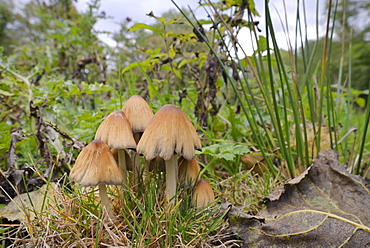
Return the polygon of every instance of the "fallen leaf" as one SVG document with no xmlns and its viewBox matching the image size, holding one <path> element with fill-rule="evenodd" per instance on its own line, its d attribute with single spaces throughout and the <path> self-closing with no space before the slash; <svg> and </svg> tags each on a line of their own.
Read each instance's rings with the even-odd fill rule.
<svg viewBox="0 0 370 248">
<path fill-rule="evenodd" d="M 260 154 L 262 153 L 257 154 L 252 152 L 252 153 L 242 155 L 240 158 L 241 162 L 245 165 L 248 170 L 252 170 L 258 174 L 258 175 L 262 176 L 264 172 L 265 172 L 268 170 L 266 165 L 266 161 L 264 159 L 263 155 Z"/>
<path fill-rule="evenodd" d="M 365 182 L 361 177 L 353 175 L 347 172 L 345 166 L 338 162 L 338 154 L 331 150 L 319 154 L 314 160 L 312 166 L 299 176 L 283 186 L 265 199 L 266 208 L 259 213 L 254 221 L 250 216 L 246 218 L 240 215 L 229 214 L 230 226 L 233 232 L 239 235 L 244 241 L 244 245 L 248 247 L 363 247 L 369 247 L 370 243 L 370 190 L 365 186 Z M 264 222 L 260 220 L 264 217 Z"/>
<path fill-rule="evenodd" d="M 53 200 L 51 196 L 53 195 L 55 190 L 57 190 L 57 185 L 54 182 L 48 185 L 44 185 L 37 190 L 28 193 L 24 193 L 17 196 L 13 198 L 13 199 L 9 204 L 4 207 L 0 209 L 0 218 L 5 218 L 11 221 L 18 220 L 22 222 L 27 222 L 33 219 L 44 210 L 45 212 L 49 200 Z"/>
</svg>

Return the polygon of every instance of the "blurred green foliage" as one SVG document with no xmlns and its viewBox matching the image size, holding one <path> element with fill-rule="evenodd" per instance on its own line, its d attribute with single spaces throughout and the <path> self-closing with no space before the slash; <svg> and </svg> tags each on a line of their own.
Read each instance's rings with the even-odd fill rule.
<svg viewBox="0 0 370 248">
<path fill-rule="evenodd" d="M 170 103 L 181 106 L 199 131 L 205 149 L 198 155 L 205 165 L 211 161 L 220 160 L 207 167 L 206 173 L 224 169 L 232 174 L 244 170 L 239 160 L 242 154 L 252 151 L 261 151 L 268 163 L 268 168 L 276 176 L 283 171 L 289 171 L 286 175 L 295 176 L 298 172 L 295 167 L 308 167 L 312 157 L 306 144 L 305 123 L 314 123 L 316 136 L 320 137 L 320 125 L 330 125 L 332 129 L 341 131 L 331 133 L 332 148 L 341 151 L 342 161 L 350 164 L 351 158 L 358 150 L 354 140 L 346 139 L 346 145 L 336 143 L 353 125 L 360 130 L 363 126 L 350 122 L 349 116 L 356 115 L 364 116 L 369 75 L 366 71 L 370 64 L 370 57 L 366 54 L 368 43 L 363 39 L 366 29 L 342 40 L 338 37 L 324 37 L 315 41 L 301 40 L 302 47 L 297 47 L 291 51 L 280 50 L 276 45 L 272 26 L 266 26 L 267 36 L 261 33 L 258 21 L 260 16 L 252 2 L 236 1 L 226 1 L 201 6 L 207 11 L 214 11 L 207 19 L 197 19 L 191 11 L 178 9 L 158 16 L 153 13 L 148 14 L 153 20 L 153 24 L 135 23 L 128 17 L 120 24 L 120 30 L 111 35 L 117 45 L 109 46 L 100 41 L 94 26 L 98 20 L 107 18 L 106 14 L 99 10 L 100 0 L 89 2 L 87 11 L 80 13 L 74 8 L 73 1 L 28 2 L 17 15 L 11 0 L 1 2 L 0 32 L 3 49 L 0 90 L 1 168 L 7 170 L 7 152 L 12 131 L 28 136 L 16 145 L 17 155 L 21 164 L 35 163 L 45 169 L 55 164 L 63 165 L 62 172 L 68 172 L 78 150 L 77 141 L 90 142 L 99 123 L 110 112 L 119 109 L 130 96 L 136 94 L 143 96 L 155 112 L 164 104 Z M 253 54 L 241 54 L 242 47 L 237 41 L 241 30 L 248 30 L 255 45 Z M 316 81 L 324 72 L 319 69 L 326 58 L 329 69 L 325 71 L 325 80 Z M 330 38 L 330 55 L 324 55 L 326 38 Z M 290 143 L 291 135 L 297 140 L 294 150 Z M 365 154 L 369 153 L 369 145 L 365 142 Z M 342 48 L 351 46 L 351 54 Z M 290 130 L 293 125 L 297 128 L 292 134 Z M 315 142 L 318 147 L 321 141 L 317 138 Z M 361 10 L 368 11 L 368 5 Z M 344 108 L 347 115 L 342 115 Z"/>
</svg>

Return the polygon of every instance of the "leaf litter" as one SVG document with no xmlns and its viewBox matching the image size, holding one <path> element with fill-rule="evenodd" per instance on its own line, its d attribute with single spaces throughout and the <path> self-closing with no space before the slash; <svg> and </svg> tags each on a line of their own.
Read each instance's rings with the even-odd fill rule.
<svg viewBox="0 0 370 248">
<path fill-rule="evenodd" d="M 302 174 L 281 187 L 261 201 L 267 207 L 255 216 L 249 215 L 236 208 L 232 207 L 228 215 L 231 230 L 242 239 L 245 247 L 366 247 L 370 247 L 370 190 L 366 186 L 366 182 L 359 176 L 353 175 L 346 171 L 345 165 L 338 163 L 338 155 L 335 151 L 329 150 L 319 154 L 313 161 L 312 165 Z"/>
</svg>

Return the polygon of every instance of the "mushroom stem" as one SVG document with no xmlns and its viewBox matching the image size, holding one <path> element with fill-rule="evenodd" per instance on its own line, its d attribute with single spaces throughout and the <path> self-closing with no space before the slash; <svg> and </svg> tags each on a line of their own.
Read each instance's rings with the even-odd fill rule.
<svg viewBox="0 0 370 248">
<path fill-rule="evenodd" d="M 176 194 L 176 190 L 178 174 L 178 162 L 175 156 L 174 155 L 167 161 L 166 162 L 166 196 L 168 201 L 170 201 Z"/>
<path fill-rule="evenodd" d="M 123 184 L 127 185 L 127 175 L 126 160 L 125 151 L 122 149 L 118 149 L 118 162 L 119 166 L 122 170 L 123 176 Z"/>
<path fill-rule="evenodd" d="M 99 189 L 99 192 L 102 204 L 102 208 L 104 213 L 104 209 L 105 209 L 109 217 L 113 218 L 114 216 L 113 212 L 110 207 L 110 203 L 108 198 L 106 185 L 104 184 L 100 184 L 98 185 Z"/>
<path fill-rule="evenodd" d="M 134 185 L 134 189 L 137 190 L 139 181 L 140 167 L 140 156 L 137 152 L 133 152 L 134 164 L 133 169 Z M 140 138 L 140 133 L 134 133 L 133 136 L 136 143 L 137 144 L 139 142 Z"/>
<path fill-rule="evenodd" d="M 135 152 L 133 154 L 134 165 L 133 168 L 133 174 L 134 180 L 133 182 L 134 186 L 134 190 L 137 190 L 138 188 L 139 181 L 140 169 L 140 154 L 139 154 Z"/>
</svg>

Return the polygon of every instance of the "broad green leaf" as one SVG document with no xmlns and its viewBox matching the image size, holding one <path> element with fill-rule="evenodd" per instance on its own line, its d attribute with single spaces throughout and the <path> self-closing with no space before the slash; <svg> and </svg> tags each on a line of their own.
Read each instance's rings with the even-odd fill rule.
<svg viewBox="0 0 370 248">
<path fill-rule="evenodd" d="M 174 19 L 169 21 L 163 22 L 167 25 L 176 24 L 180 25 L 185 23 L 181 21 L 179 21 L 177 20 L 179 19 Z"/>
<path fill-rule="evenodd" d="M 159 29 L 149 25 L 141 23 L 135 23 L 130 29 L 129 27 L 129 31 L 135 31 L 145 29 L 149 30 L 162 36 L 163 36 L 163 34 L 162 30 Z"/>
<path fill-rule="evenodd" d="M 7 91 L 5 91 L 0 89 L 0 95 L 7 96 L 12 96 L 15 94 Z"/>
<path fill-rule="evenodd" d="M 72 44 L 76 44 L 80 45 L 84 47 L 88 47 L 88 44 L 78 39 L 74 39 L 76 40 L 72 40 L 71 43 Z"/>
<path fill-rule="evenodd" d="M 260 35 L 257 42 L 258 42 L 258 47 L 260 52 L 263 52 L 267 50 L 267 41 L 265 37 Z"/>
<path fill-rule="evenodd" d="M 178 78 L 182 79 L 182 76 L 180 71 L 174 68 L 173 68 L 170 66 L 166 64 L 164 65 L 162 65 L 161 68 L 163 70 L 172 71 Z"/>
<path fill-rule="evenodd" d="M 176 52 L 173 45 L 171 45 L 168 54 L 169 52 L 169 57 L 173 59 L 176 55 Z"/>
<path fill-rule="evenodd" d="M 366 100 L 364 98 L 358 97 L 355 99 L 355 101 L 358 105 L 359 107 L 364 108 L 366 105 Z"/>
<path fill-rule="evenodd" d="M 65 41 L 65 36 L 64 35 L 59 33 L 60 34 L 55 34 L 46 36 L 46 38 L 57 39 L 61 41 Z"/>
<path fill-rule="evenodd" d="M 208 20 L 200 19 L 202 20 L 198 20 L 199 24 L 204 25 L 209 24 L 213 24 L 213 21 L 212 20 Z"/>
<path fill-rule="evenodd" d="M 250 151 L 248 147 L 246 146 L 233 143 L 229 143 L 223 142 L 225 143 L 219 143 L 208 146 L 203 148 L 202 153 L 203 154 L 207 154 L 216 157 L 220 159 L 224 159 L 228 161 L 232 161 L 235 159 L 236 155 L 241 155 L 249 152 Z"/>
<path fill-rule="evenodd" d="M 351 95 L 352 94 L 356 96 L 360 96 L 359 95 L 363 94 L 363 91 L 354 89 L 352 88 L 350 88 Z"/>
<path fill-rule="evenodd" d="M 140 63 L 140 64 L 139 66 L 139 62 L 135 62 L 133 63 L 132 63 L 127 66 L 123 69 L 122 70 L 121 74 L 122 72 L 122 74 L 133 69 L 133 68 L 142 67 L 146 69 L 151 69 L 151 67 L 145 63 Z"/>
</svg>

